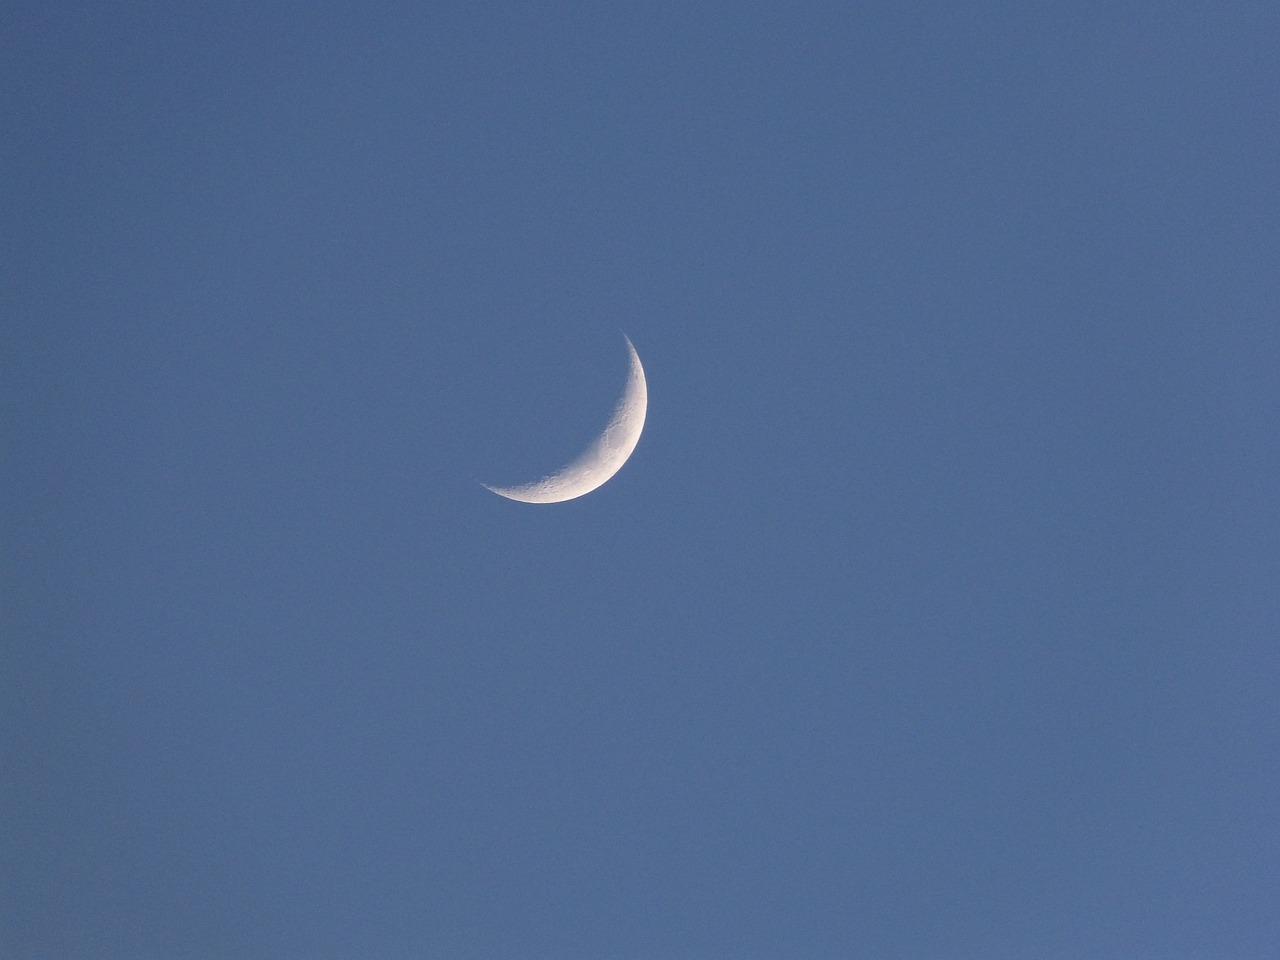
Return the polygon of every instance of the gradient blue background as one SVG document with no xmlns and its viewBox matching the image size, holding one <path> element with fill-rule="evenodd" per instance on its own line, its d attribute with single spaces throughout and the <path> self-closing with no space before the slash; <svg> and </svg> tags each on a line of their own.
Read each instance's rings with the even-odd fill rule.
<svg viewBox="0 0 1280 960">
<path fill-rule="evenodd" d="M 919 958 L 1273 958 L 1280 939 L 1280 380 L 1280 6 L 1258 3 L 423 3 L 15 3 L 0 16 L 3 134 L 0 562 L 4 747 L 0 953 L 65 960 Z M 533 480 L 578 452 L 605 422 L 626 374 L 625 331 L 646 363 L 652 404 L 640 448 L 613 482 L 559 507 L 513 504 L 479 486 Z"/>
</svg>

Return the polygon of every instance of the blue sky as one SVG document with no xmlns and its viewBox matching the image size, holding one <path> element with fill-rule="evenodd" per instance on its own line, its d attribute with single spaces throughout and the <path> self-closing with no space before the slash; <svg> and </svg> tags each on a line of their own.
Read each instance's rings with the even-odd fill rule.
<svg viewBox="0 0 1280 960">
<path fill-rule="evenodd" d="M 2 14 L 3 123 L 0 580 L 5 761 L 0 948 L 14 958 L 974 958 L 1264 958 L 1280 938 L 1278 428 L 1279 12 L 1272 4 L 578 4 L 23 4 Z M 549 507 L 506 502 L 480 485 L 529 482 L 578 453 L 607 420 L 626 377 L 625 333 L 645 363 L 651 404 L 641 445 L 616 478 L 583 499 Z"/>
</svg>

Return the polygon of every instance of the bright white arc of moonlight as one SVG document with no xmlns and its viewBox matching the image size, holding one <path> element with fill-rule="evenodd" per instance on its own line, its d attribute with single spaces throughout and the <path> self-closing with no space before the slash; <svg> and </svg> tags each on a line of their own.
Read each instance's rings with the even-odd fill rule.
<svg viewBox="0 0 1280 960">
<path fill-rule="evenodd" d="M 496 487 L 483 484 L 491 491 L 512 500 L 528 503 L 559 503 L 582 496 L 596 489 L 614 476 L 630 457 L 637 445 L 645 423 L 647 408 L 647 386 L 643 367 L 629 338 L 625 338 L 630 355 L 630 374 L 625 390 L 608 424 L 601 435 L 576 459 L 555 473 L 536 482 L 516 487 Z"/>
</svg>

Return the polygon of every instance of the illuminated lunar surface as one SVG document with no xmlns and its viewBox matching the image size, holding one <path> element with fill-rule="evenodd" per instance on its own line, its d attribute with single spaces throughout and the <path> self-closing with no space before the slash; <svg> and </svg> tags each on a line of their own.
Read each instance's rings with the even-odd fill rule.
<svg viewBox="0 0 1280 960">
<path fill-rule="evenodd" d="M 631 341 L 626 340 L 630 355 L 630 373 L 626 387 L 609 422 L 601 434 L 580 456 L 558 471 L 536 482 L 514 487 L 497 487 L 484 484 L 491 491 L 512 500 L 528 503 L 557 503 L 577 498 L 594 490 L 614 476 L 630 457 L 637 445 L 644 426 L 647 408 L 647 386 L 643 368 Z"/>
</svg>

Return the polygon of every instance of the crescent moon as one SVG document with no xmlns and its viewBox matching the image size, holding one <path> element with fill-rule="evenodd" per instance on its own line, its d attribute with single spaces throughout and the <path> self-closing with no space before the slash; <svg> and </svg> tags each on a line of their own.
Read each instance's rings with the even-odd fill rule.
<svg viewBox="0 0 1280 960">
<path fill-rule="evenodd" d="M 645 423 L 647 408 L 647 386 L 643 368 L 631 341 L 624 336 L 630 355 L 630 375 L 625 389 L 610 420 L 601 435 L 576 459 L 555 473 L 527 485 L 512 487 L 498 487 L 481 484 L 494 493 L 512 500 L 528 503 L 557 503 L 577 498 L 594 490 L 614 476 L 628 460 L 637 445 Z"/>
</svg>

